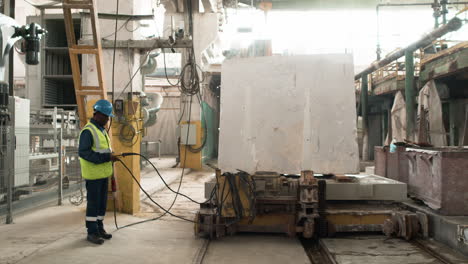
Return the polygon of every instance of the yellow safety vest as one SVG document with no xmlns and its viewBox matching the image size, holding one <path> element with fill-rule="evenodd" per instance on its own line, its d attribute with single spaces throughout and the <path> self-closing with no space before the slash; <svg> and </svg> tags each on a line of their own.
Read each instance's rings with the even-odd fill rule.
<svg viewBox="0 0 468 264">
<path fill-rule="evenodd" d="M 95 180 L 110 177 L 113 173 L 113 165 L 111 161 L 99 164 L 92 163 L 80 157 L 81 173 L 83 178 L 90 180 Z M 93 137 L 93 141 L 92 150 L 99 153 L 111 153 L 112 151 L 110 143 L 110 139 L 106 131 L 102 131 L 93 124 L 94 123 L 89 122 L 82 130 L 80 133 L 80 137 L 83 131 L 88 130 L 90 131 Z"/>
</svg>

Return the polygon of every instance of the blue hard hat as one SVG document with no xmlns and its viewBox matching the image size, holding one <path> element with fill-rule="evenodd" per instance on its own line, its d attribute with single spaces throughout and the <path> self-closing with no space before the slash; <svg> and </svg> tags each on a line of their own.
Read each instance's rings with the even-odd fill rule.
<svg viewBox="0 0 468 264">
<path fill-rule="evenodd" d="M 100 112 L 101 113 L 107 116 L 112 117 L 113 117 L 112 111 L 113 111 L 112 103 L 109 102 L 109 101 L 102 99 L 95 103 L 93 107 L 94 111 Z"/>
</svg>

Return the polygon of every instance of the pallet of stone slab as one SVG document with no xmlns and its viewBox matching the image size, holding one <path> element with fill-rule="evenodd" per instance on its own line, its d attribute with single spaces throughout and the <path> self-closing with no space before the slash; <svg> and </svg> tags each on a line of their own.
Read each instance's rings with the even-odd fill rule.
<svg viewBox="0 0 468 264">
<path fill-rule="evenodd" d="M 375 175 L 353 175 L 345 176 L 353 180 L 339 181 L 344 176 L 324 176 L 318 173 L 315 178 L 317 181 L 322 179 L 326 181 L 326 201 L 403 201 L 407 200 L 407 184 L 390 179 Z M 272 193 L 276 193 L 280 197 L 292 197 L 298 195 L 297 184 L 292 183 L 294 178 L 299 179 L 299 176 L 282 176 L 276 173 L 269 173 L 260 179 L 254 175 L 251 176 L 257 180 L 257 191 L 264 191 L 265 186 L 275 186 L 279 189 L 274 189 Z M 213 179 L 205 183 L 205 198 L 210 199 L 213 190 L 218 183 Z M 268 180 L 269 176 L 272 179 Z"/>
<path fill-rule="evenodd" d="M 239 169 L 253 175 L 257 171 L 274 171 L 282 174 L 289 173 L 297 174 L 305 170 L 311 170 L 317 173 L 333 174 L 355 173 L 359 172 L 359 163 L 357 139 L 354 76 L 352 56 L 348 54 L 335 54 L 331 55 L 281 56 L 234 59 L 224 62 L 222 66 L 222 83 L 219 149 L 219 168 L 225 172 L 235 172 Z"/>
<path fill-rule="evenodd" d="M 341 182 L 331 179 L 326 180 L 326 200 L 329 201 L 403 201 L 407 200 L 407 185 L 404 183 L 390 179 L 375 175 L 368 175 L 361 174 L 357 175 L 348 176 L 356 179 L 350 182 Z"/>
<path fill-rule="evenodd" d="M 463 149 L 455 147 L 446 147 L 442 148 L 406 148 L 405 153 L 408 157 L 409 164 L 408 171 L 408 190 L 410 195 L 422 201 L 432 209 L 443 215 L 452 216 L 468 216 L 468 149 Z"/>
</svg>

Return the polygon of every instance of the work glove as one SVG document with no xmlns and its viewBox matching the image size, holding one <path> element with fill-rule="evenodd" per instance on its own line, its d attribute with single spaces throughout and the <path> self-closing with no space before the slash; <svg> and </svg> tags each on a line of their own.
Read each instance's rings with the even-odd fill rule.
<svg viewBox="0 0 468 264">
<path fill-rule="evenodd" d="M 118 160 L 120 156 L 121 155 L 117 155 L 113 153 L 111 153 L 110 156 L 110 161 L 114 162 Z"/>
</svg>

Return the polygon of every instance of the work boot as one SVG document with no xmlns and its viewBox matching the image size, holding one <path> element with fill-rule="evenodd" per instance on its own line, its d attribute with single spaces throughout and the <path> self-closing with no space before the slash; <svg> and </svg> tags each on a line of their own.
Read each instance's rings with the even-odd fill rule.
<svg viewBox="0 0 468 264">
<path fill-rule="evenodd" d="M 106 239 L 108 240 L 112 238 L 112 235 L 107 233 L 104 229 L 101 229 L 98 231 L 100 238 Z"/>
<path fill-rule="evenodd" d="M 104 241 L 100 236 L 100 235 L 96 233 L 94 234 L 88 234 L 87 236 L 87 240 L 92 243 L 100 245 L 104 243 Z"/>
</svg>

